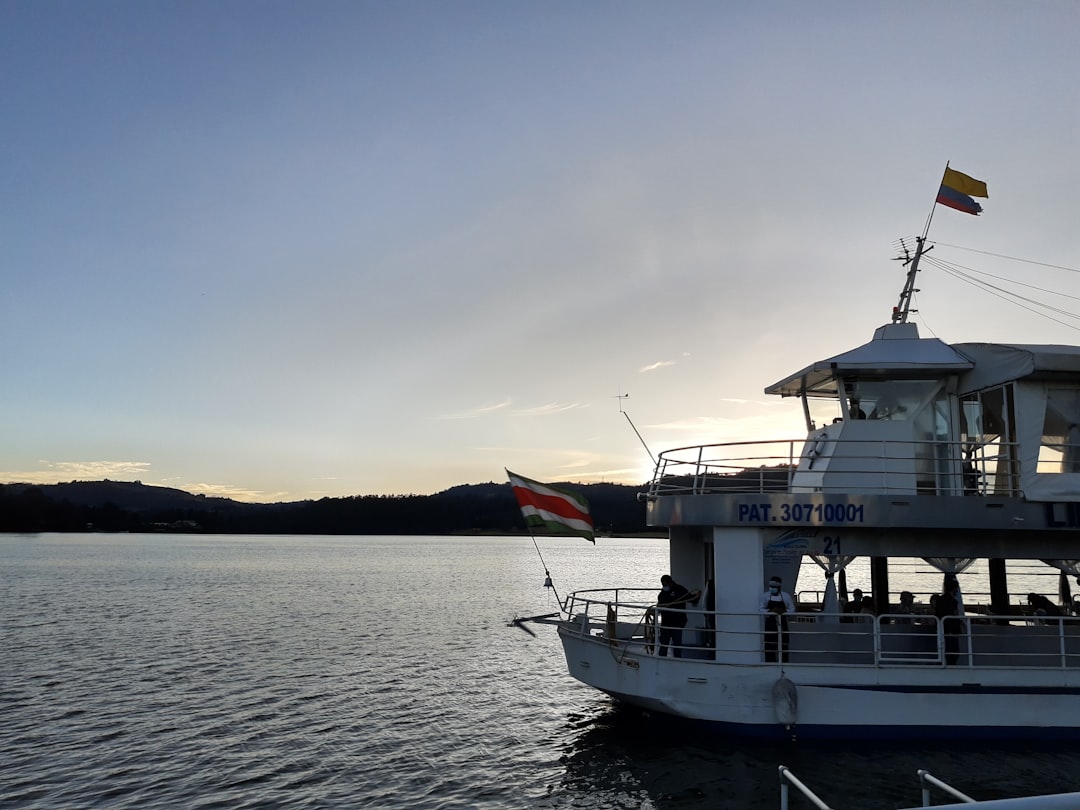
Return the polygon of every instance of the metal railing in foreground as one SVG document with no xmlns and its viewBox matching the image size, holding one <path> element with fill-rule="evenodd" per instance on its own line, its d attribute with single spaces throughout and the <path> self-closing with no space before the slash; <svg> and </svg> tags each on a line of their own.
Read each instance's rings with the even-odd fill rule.
<svg viewBox="0 0 1080 810">
<path fill-rule="evenodd" d="M 1004 443 L 987 446 L 974 446 L 969 443 L 918 441 L 824 438 L 816 440 L 790 439 L 710 444 L 672 449 L 660 453 L 648 494 L 652 497 L 725 493 L 790 493 L 801 477 L 825 471 L 814 485 L 816 492 L 846 494 L 855 486 L 861 490 L 885 493 L 908 492 L 943 495 L 1000 495 L 1013 497 L 1020 494 L 1017 445 Z"/>
<path fill-rule="evenodd" d="M 788 810 L 789 804 L 789 783 L 792 785 L 816 807 L 820 810 L 832 810 L 832 808 L 822 800 L 807 786 L 803 783 L 785 766 L 779 765 L 781 810 Z"/>
<path fill-rule="evenodd" d="M 1067 793 L 1042 795 L 1004 799 L 980 801 L 969 796 L 923 769 L 916 771 L 920 781 L 922 808 L 933 806 L 929 788 L 935 788 L 958 800 L 959 804 L 935 805 L 941 810 L 974 806 L 1004 810 L 1061 810 L 1080 806 L 1080 793 Z M 794 787 L 812 804 L 819 810 L 834 810 L 830 806 L 794 775 L 792 771 L 782 764 L 779 768 L 780 786 L 780 802 L 781 810 L 789 810 L 789 784 Z"/>
<path fill-rule="evenodd" d="M 892 667 L 927 666 L 974 669 L 987 667 L 1080 670 L 1080 617 L 974 615 L 941 619 L 930 615 L 792 613 L 771 624 L 761 613 L 738 614 L 688 609 L 658 608 L 652 601 L 652 589 L 623 589 L 574 592 L 567 598 L 566 609 L 571 618 L 564 627 L 579 637 L 601 640 L 622 654 L 676 657 L 708 662 L 730 660 L 731 655 L 755 657 L 762 662 L 821 666 Z M 686 626 L 672 626 L 670 614 L 686 616 Z"/>
</svg>

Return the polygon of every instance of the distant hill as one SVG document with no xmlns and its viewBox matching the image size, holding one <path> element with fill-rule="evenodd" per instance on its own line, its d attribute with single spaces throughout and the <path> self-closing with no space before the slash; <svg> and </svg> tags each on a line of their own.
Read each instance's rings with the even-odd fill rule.
<svg viewBox="0 0 1080 810">
<path fill-rule="evenodd" d="M 173 488 L 145 485 L 138 481 L 130 482 L 111 481 L 106 479 L 101 481 L 76 481 L 47 485 L 16 484 L 0 485 L 0 491 L 9 496 L 19 496 L 30 490 L 37 490 L 58 503 L 64 501 L 81 506 L 102 507 L 110 503 L 124 510 L 139 511 L 193 508 L 198 509 L 242 507 L 240 503 L 227 498 L 199 495 Z"/>
<path fill-rule="evenodd" d="M 0 532 L 154 531 L 190 531 L 214 533 L 363 534 L 385 534 L 524 533 L 524 523 L 508 482 L 456 486 L 434 495 L 360 496 L 268 504 L 243 503 L 226 498 L 197 495 L 173 488 L 106 480 L 80 481 L 48 485 L 14 484 L 0 485 Z M 612 484 L 564 485 L 583 494 L 588 500 L 598 532 L 639 533 L 646 532 L 644 505 L 637 500 L 642 488 Z"/>
</svg>

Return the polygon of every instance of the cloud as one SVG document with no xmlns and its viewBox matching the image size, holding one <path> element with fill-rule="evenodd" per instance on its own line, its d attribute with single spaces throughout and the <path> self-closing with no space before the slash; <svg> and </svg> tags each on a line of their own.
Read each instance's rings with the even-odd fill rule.
<svg viewBox="0 0 1080 810">
<path fill-rule="evenodd" d="M 578 469 L 583 467 L 587 467 L 593 462 L 589 459 L 579 458 L 577 460 L 560 465 L 559 469 Z"/>
<path fill-rule="evenodd" d="M 583 480 L 594 480 L 599 483 L 620 483 L 634 485 L 648 479 L 642 477 L 642 469 L 630 467 L 619 467 L 592 471 L 578 477 Z"/>
<path fill-rule="evenodd" d="M 24 483 L 49 484 L 75 480 L 90 480 L 143 478 L 151 466 L 150 462 L 132 461 L 66 461 L 56 462 L 41 460 L 42 469 L 30 471 L 0 471 L 0 480 Z"/>
<path fill-rule="evenodd" d="M 639 369 L 639 373 L 646 373 L 665 367 L 675 365 L 677 361 L 669 360 L 661 361 L 647 365 Z"/>
<path fill-rule="evenodd" d="M 436 418 L 449 420 L 472 419 L 483 417 L 489 414 L 510 407 L 513 399 L 507 398 L 500 402 L 484 404 L 471 409 L 454 413 L 442 415 Z"/>
<path fill-rule="evenodd" d="M 582 407 L 579 403 L 562 403 L 555 402 L 537 406 L 515 410 L 514 413 L 519 415 L 534 416 L 544 416 L 564 412 Z"/>
<path fill-rule="evenodd" d="M 221 484 L 196 483 L 180 487 L 191 494 L 200 494 L 212 497 L 220 497 L 248 503 L 271 503 L 280 501 L 289 497 L 289 493 L 283 491 L 271 493 Z"/>
<path fill-rule="evenodd" d="M 785 404 L 782 400 L 778 399 L 766 400 L 754 400 L 741 398 L 723 397 L 716 401 L 744 405 L 750 405 L 764 407 L 773 407 Z"/>
</svg>

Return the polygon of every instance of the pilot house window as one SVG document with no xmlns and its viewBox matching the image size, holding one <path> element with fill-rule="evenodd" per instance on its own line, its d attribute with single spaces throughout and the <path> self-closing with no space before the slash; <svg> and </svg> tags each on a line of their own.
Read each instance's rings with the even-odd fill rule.
<svg viewBox="0 0 1080 810">
<path fill-rule="evenodd" d="M 961 401 L 962 431 L 962 448 L 964 464 L 965 490 L 968 494 L 985 493 L 1015 494 L 1019 488 L 1019 464 L 1017 447 L 1015 441 L 1015 411 L 1012 384 L 964 396 Z"/>
<path fill-rule="evenodd" d="M 1052 389 L 1047 390 L 1047 396 L 1038 465 L 1038 473 L 1080 473 L 1080 389 Z"/>
</svg>

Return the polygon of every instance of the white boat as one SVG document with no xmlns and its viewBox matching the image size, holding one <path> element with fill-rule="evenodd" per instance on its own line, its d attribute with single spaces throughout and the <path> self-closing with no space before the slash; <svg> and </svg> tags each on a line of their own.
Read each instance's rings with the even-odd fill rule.
<svg viewBox="0 0 1080 810">
<path fill-rule="evenodd" d="M 733 734 L 784 738 L 1080 738 L 1080 622 L 1066 605 L 1060 617 L 1032 611 L 1010 591 L 1010 566 L 1033 560 L 1076 577 L 1080 549 L 1080 346 L 944 343 L 922 336 L 906 316 L 924 240 L 920 241 L 895 315 L 862 346 L 811 364 L 764 389 L 769 394 L 802 399 L 806 431 L 799 439 L 685 447 L 661 453 L 645 498 L 648 524 L 669 530 L 671 575 L 689 590 L 715 592 L 715 609 L 703 597 L 688 606 L 678 655 L 660 655 L 655 589 L 582 590 L 567 596 L 558 629 L 571 676 L 618 699 L 655 713 L 709 723 Z M 954 618 L 901 614 L 899 594 L 889 583 L 890 565 L 914 560 L 957 577 L 967 598 Z M 783 591 L 799 597 L 798 575 L 807 556 L 823 570 L 824 598 L 798 600 L 783 633 L 768 632 L 760 601 L 771 577 L 781 577 Z M 857 557 L 869 558 L 872 612 L 842 616 L 833 577 Z M 976 560 L 985 560 L 985 582 L 972 582 L 961 573 Z M 971 598 L 985 584 L 989 598 Z"/>
</svg>

